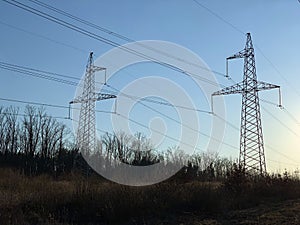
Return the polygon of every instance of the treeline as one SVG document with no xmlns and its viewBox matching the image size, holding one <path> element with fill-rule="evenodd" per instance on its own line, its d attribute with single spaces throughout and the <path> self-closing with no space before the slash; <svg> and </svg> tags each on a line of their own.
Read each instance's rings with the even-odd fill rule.
<svg viewBox="0 0 300 225">
<path fill-rule="evenodd" d="M 19 108 L 9 107 L 8 108 L 0 107 L 0 165 L 3 167 L 10 167 L 17 168 L 22 172 L 28 175 L 36 175 L 42 173 L 60 173 L 72 170 L 74 157 L 77 153 L 71 140 L 71 133 L 64 123 L 59 122 L 55 119 L 47 114 L 43 108 L 38 108 L 31 106 L 26 106 L 22 118 L 20 118 Z"/>
<path fill-rule="evenodd" d="M 21 117 L 18 108 L 12 107 L 0 107 L 0 166 L 15 168 L 27 175 L 37 175 L 45 173 L 57 176 L 75 171 L 81 171 L 87 176 L 93 173 L 91 168 L 89 167 L 76 148 L 75 139 L 72 133 L 65 124 L 50 116 L 46 112 L 44 108 L 38 108 L 27 105 Z M 233 168 L 234 164 L 233 160 L 218 157 L 218 155 L 205 153 L 192 155 L 187 160 L 177 147 L 170 148 L 164 153 L 157 152 L 152 145 L 149 139 L 140 133 L 138 133 L 133 136 L 122 132 L 114 134 L 105 133 L 97 143 L 97 150 L 105 162 L 111 165 L 118 161 L 132 165 L 143 166 L 152 164 L 163 161 L 167 163 L 180 163 L 185 162 L 185 166 L 177 174 L 175 178 L 185 180 L 193 179 L 202 180 L 224 180 Z"/>
</svg>

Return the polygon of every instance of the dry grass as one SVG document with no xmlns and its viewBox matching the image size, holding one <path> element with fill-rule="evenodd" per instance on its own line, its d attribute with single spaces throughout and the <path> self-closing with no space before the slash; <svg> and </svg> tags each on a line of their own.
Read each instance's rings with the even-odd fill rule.
<svg viewBox="0 0 300 225">
<path fill-rule="evenodd" d="M 185 183 L 167 182 L 145 187 L 132 187 L 124 186 L 105 181 L 96 176 L 92 176 L 87 179 L 79 175 L 71 174 L 57 179 L 47 176 L 27 177 L 9 169 L 0 169 L 0 224 L 7 225 L 38 224 L 36 225 L 47 224 L 128 224 L 243 224 L 259 224 L 266 224 L 273 219 L 280 221 L 298 221 L 300 203 L 286 203 L 285 208 L 281 209 L 278 202 L 288 199 L 300 198 L 300 189 L 299 183 L 290 181 L 276 181 L 266 185 L 265 181 L 259 181 L 251 185 L 247 184 L 247 188 L 241 192 L 235 193 L 231 191 L 220 182 L 201 182 L 197 181 Z M 259 206 L 263 201 L 275 205 L 271 207 Z M 253 206 L 265 207 L 266 211 L 258 210 Z M 293 220 L 287 220 L 288 216 Z"/>
</svg>

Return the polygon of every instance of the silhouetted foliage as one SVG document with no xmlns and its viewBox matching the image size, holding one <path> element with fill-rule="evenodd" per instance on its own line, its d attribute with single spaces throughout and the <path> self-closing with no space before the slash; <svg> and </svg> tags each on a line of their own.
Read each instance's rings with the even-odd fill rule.
<svg viewBox="0 0 300 225">
<path fill-rule="evenodd" d="M 92 170 L 82 157 L 75 145 L 74 138 L 65 125 L 48 115 L 43 108 L 38 108 L 28 105 L 25 109 L 23 118 L 18 118 L 19 109 L 11 107 L 5 108 L 0 106 L 0 157 L 1 167 L 12 167 L 27 175 L 38 175 L 44 173 L 50 174 L 56 176 L 73 171 L 80 171 L 87 176 L 92 175 Z M 177 147 L 171 148 L 164 154 L 156 152 L 150 141 L 141 133 L 137 133 L 133 136 L 127 134 L 123 132 L 113 134 L 105 133 L 98 142 L 97 147 L 105 163 L 112 164 L 118 161 L 128 164 L 138 166 L 145 166 L 154 164 L 163 161 L 167 163 L 179 163 L 184 164 L 186 158 Z M 232 166 L 232 162 L 226 159 L 222 159 L 215 155 L 211 155 L 203 153 L 189 157 L 185 167 L 176 175 L 176 179 L 183 181 L 195 180 L 206 181 L 222 180 L 226 178 L 228 172 Z"/>
<path fill-rule="evenodd" d="M 248 173 L 238 164 L 226 158 L 221 158 L 216 154 L 201 153 L 193 155 L 188 158 L 177 147 L 169 148 L 165 154 L 157 153 L 147 138 L 140 133 L 131 136 L 122 132 L 115 134 L 104 134 L 99 141 L 97 148 L 107 163 L 113 163 L 117 161 L 138 166 L 144 166 L 163 161 L 167 163 L 185 162 L 185 166 L 171 178 L 161 183 L 146 187 L 131 187 L 115 184 L 106 180 L 98 175 L 92 170 L 74 144 L 71 134 L 64 124 L 48 116 L 43 109 L 37 109 L 28 105 L 23 118 L 17 119 L 18 108 L 0 108 L 0 168 L 0 192 L 1 196 L 0 209 L 0 224 L 98 224 L 117 223 L 121 221 L 131 221 L 154 216 L 163 216 L 172 212 L 185 210 L 209 213 L 217 213 L 235 209 L 241 209 L 255 206 L 265 201 L 278 201 L 300 197 L 300 189 L 299 172 L 292 174 L 286 171 L 282 174 L 266 174 L 262 176 L 255 173 Z"/>
</svg>

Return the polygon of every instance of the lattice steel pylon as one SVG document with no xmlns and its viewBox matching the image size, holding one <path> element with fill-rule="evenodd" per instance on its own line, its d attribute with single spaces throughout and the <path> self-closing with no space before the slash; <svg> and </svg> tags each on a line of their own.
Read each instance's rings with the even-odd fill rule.
<svg viewBox="0 0 300 225">
<path fill-rule="evenodd" d="M 263 134 L 262 129 L 261 116 L 258 92 L 263 90 L 267 90 L 277 88 L 279 89 L 279 106 L 281 106 L 280 93 L 280 86 L 258 81 L 257 80 L 254 51 L 250 33 L 247 33 L 247 39 L 245 48 L 241 51 L 226 59 L 227 77 L 228 75 L 228 60 L 239 58 L 244 58 L 244 70 L 243 81 L 228 87 L 224 88 L 219 91 L 213 93 L 211 96 L 235 94 L 242 94 L 241 126 L 240 129 L 240 148 L 239 163 L 246 171 L 253 170 L 262 174 L 266 174 L 266 164 L 264 148 Z"/>
<path fill-rule="evenodd" d="M 95 151 L 96 147 L 96 118 L 95 111 L 96 101 L 104 100 L 107 99 L 116 98 L 116 96 L 110 94 L 96 93 L 95 88 L 95 72 L 100 71 L 106 71 L 106 68 L 98 67 L 94 65 L 93 56 L 93 52 L 91 52 L 89 56 L 88 62 L 86 67 L 86 71 L 84 81 L 83 90 L 81 95 L 76 97 L 70 104 L 81 103 L 79 121 L 76 138 L 76 145 L 80 152 L 85 155 L 89 155 L 90 153 Z"/>
</svg>

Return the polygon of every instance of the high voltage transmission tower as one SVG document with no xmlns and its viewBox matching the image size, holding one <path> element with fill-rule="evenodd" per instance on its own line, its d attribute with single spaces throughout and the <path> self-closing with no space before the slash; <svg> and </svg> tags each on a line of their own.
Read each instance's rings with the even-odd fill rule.
<svg viewBox="0 0 300 225">
<path fill-rule="evenodd" d="M 96 149 L 96 128 L 95 107 L 96 101 L 104 100 L 107 99 L 116 98 L 116 96 L 110 94 L 96 93 L 95 86 L 95 72 L 100 71 L 105 71 L 107 68 L 98 67 L 94 65 L 93 56 L 93 52 L 91 52 L 89 56 L 88 62 L 86 68 L 83 90 L 81 95 L 76 97 L 70 104 L 81 103 L 80 114 L 76 140 L 77 147 L 82 154 L 87 155 L 92 152 Z"/>
<path fill-rule="evenodd" d="M 257 80 L 254 51 L 250 33 L 247 33 L 247 39 L 245 47 L 243 50 L 226 59 L 226 63 L 227 77 L 228 75 L 228 60 L 239 58 L 244 58 L 244 70 L 243 81 L 228 87 L 224 88 L 219 91 L 213 93 L 211 96 L 235 94 L 242 94 L 241 126 L 240 131 L 240 147 L 239 164 L 246 170 L 252 170 L 257 171 L 263 175 L 266 171 L 266 163 L 264 149 L 263 133 L 262 131 L 261 116 L 258 92 L 263 90 L 267 90 L 277 88 L 279 89 L 279 106 L 281 106 L 280 93 L 280 86 L 258 81 Z"/>
</svg>

